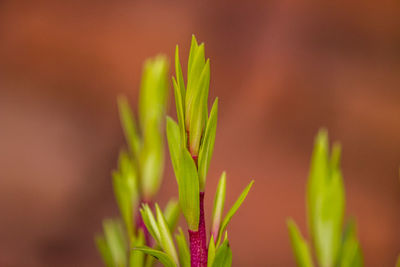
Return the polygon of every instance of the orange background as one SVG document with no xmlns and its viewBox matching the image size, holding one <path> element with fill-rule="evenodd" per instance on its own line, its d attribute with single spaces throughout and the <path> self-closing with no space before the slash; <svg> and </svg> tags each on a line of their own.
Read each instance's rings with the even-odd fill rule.
<svg viewBox="0 0 400 267">
<path fill-rule="evenodd" d="M 116 163 L 118 151 L 124 142 L 117 115 L 116 94 L 123 93 L 129 96 L 132 104 L 136 105 L 142 63 L 147 58 L 161 52 L 172 58 L 177 42 L 181 47 L 181 60 L 185 63 L 192 33 L 206 43 L 206 54 L 211 60 L 211 99 L 220 96 L 220 111 L 215 151 L 207 183 L 206 204 L 209 216 L 218 177 L 224 169 L 228 173 L 227 204 L 231 204 L 251 178 L 256 180 L 255 185 L 248 198 L 230 224 L 229 232 L 234 258 L 234 266 L 295 266 L 284 220 L 292 215 L 306 234 L 305 213 L 305 186 L 314 137 L 321 126 L 327 127 L 333 140 L 340 140 L 343 146 L 343 170 L 346 188 L 347 214 L 356 217 L 367 266 L 394 266 L 396 256 L 400 251 L 400 183 L 398 177 L 400 158 L 400 5 L 397 1 L 338 1 L 328 4 L 317 1 L 131 1 L 1 1 L 0 6 L 0 266 L 100 266 L 101 262 L 93 243 L 93 234 L 101 230 L 101 219 L 118 214 L 112 192 L 110 174 Z M 159 198 L 160 202 L 178 194 L 168 158 L 165 177 Z M 172 99 L 169 114 L 174 114 Z"/>
</svg>

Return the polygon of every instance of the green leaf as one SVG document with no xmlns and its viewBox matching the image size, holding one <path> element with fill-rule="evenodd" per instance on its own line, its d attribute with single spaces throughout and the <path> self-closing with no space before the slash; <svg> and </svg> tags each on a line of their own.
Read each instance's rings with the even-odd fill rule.
<svg viewBox="0 0 400 267">
<path fill-rule="evenodd" d="M 137 181 L 137 175 L 134 169 L 133 164 L 126 152 L 121 151 L 119 159 L 120 171 L 118 172 L 113 172 L 113 184 L 114 192 L 120 212 L 124 222 L 129 238 L 132 239 L 135 231 L 134 226 L 135 225 L 134 218 L 132 211 L 137 208 L 139 199 Z"/>
<path fill-rule="evenodd" d="M 175 54 L 175 64 L 176 80 L 173 78 L 174 93 L 175 97 L 176 107 L 178 120 L 181 131 L 181 135 L 184 142 L 183 144 L 186 145 L 186 141 L 185 118 L 185 94 L 186 96 L 184 80 L 181 66 L 179 56 L 179 48 L 177 44 Z"/>
<path fill-rule="evenodd" d="M 288 227 L 291 241 L 291 243 L 295 256 L 296 262 L 298 267 L 311 267 L 315 266 L 313 264 L 311 255 L 310 250 L 308 244 L 304 238 L 302 236 L 296 224 L 293 220 L 289 219 L 287 222 Z"/>
<path fill-rule="evenodd" d="M 179 172 L 180 160 L 183 148 L 181 140 L 181 136 L 179 131 L 179 127 L 173 119 L 167 116 L 167 137 L 170 154 L 171 160 L 176 178 L 179 185 L 179 177 L 178 179 Z"/>
<path fill-rule="evenodd" d="M 175 66 L 176 78 L 176 82 L 178 86 L 181 98 L 181 102 L 184 103 L 185 97 L 185 87 L 183 75 L 179 57 L 179 48 L 177 44 L 175 52 Z"/>
<path fill-rule="evenodd" d="M 95 237 L 95 241 L 97 248 L 101 255 L 104 263 L 107 267 L 113 267 L 114 265 L 112 256 L 106 241 L 103 235 L 96 235 Z"/>
<path fill-rule="evenodd" d="M 168 70 L 168 64 L 165 56 L 158 56 L 153 59 L 150 59 L 145 62 L 144 67 L 139 98 L 139 116 L 143 141 L 139 157 L 139 161 L 141 169 L 141 187 L 144 199 L 151 199 L 159 189 L 164 163 L 164 148 L 162 130 L 162 125 L 164 122 L 164 117 L 166 112 L 168 85 L 168 80 L 167 76 Z"/>
<path fill-rule="evenodd" d="M 191 266 L 190 253 L 189 249 L 184 233 L 183 233 L 181 228 L 178 229 L 179 233 L 180 234 L 176 234 L 175 237 L 178 248 L 179 260 L 181 267 L 189 267 Z"/>
<path fill-rule="evenodd" d="M 152 199 L 154 195 L 158 192 L 160 185 L 163 171 L 164 167 L 164 142 L 159 129 L 154 129 L 153 131 L 149 131 L 147 136 L 144 139 L 143 146 L 140 154 L 139 161 L 141 168 L 141 177 L 140 184 L 142 189 L 141 191 L 144 199 Z"/>
<path fill-rule="evenodd" d="M 311 161 L 310 173 L 308 181 L 307 190 L 307 201 L 308 221 L 311 235 L 314 241 L 315 238 L 314 233 L 315 226 L 318 220 L 317 215 L 318 217 L 317 209 L 321 209 L 319 204 L 322 203 L 322 199 L 323 191 L 325 191 L 324 184 L 324 180 L 328 173 L 328 146 L 327 133 L 325 130 L 321 130 L 316 138 L 315 142 L 314 149 Z"/>
<path fill-rule="evenodd" d="M 150 124 L 160 125 L 164 118 L 166 108 L 166 104 L 168 88 L 168 79 L 167 75 L 168 71 L 168 65 L 166 57 L 162 55 L 160 55 L 154 58 L 146 60 L 144 64 L 139 99 L 139 115 L 143 137 L 146 137 L 148 126 Z"/>
<path fill-rule="evenodd" d="M 198 156 L 199 149 L 203 131 L 206 123 L 207 117 L 207 107 L 204 106 L 204 98 L 208 99 L 208 91 L 210 80 L 210 68 L 209 61 L 208 59 L 200 75 L 198 83 L 192 97 L 192 102 L 190 103 L 191 107 L 186 114 L 190 120 L 189 131 L 189 149 L 192 156 Z"/>
<path fill-rule="evenodd" d="M 321 130 L 316 139 L 312 160 L 307 195 L 309 226 L 316 252 L 316 255 L 320 266 L 325 267 L 333 266 L 337 260 L 341 239 L 341 231 L 343 219 L 345 202 L 344 197 L 344 188 L 341 173 L 339 168 L 340 154 L 340 147 L 335 145 L 330 160 L 328 156 L 328 139 L 326 131 Z"/>
<path fill-rule="evenodd" d="M 178 257 L 172 237 L 169 227 L 159 206 L 156 203 L 155 208 L 156 206 L 156 212 L 157 216 L 158 226 L 160 233 L 160 244 L 164 251 L 174 260 L 176 264 L 179 264 L 179 260 Z"/>
<path fill-rule="evenodd" d="M 179 85 L 177 85 L 176 81 L 173 77 L 173 83 L 175 100 L 176 104 L 177 116 L 179 125 L 180 133 L 182 144 L 182 146 L 186 146 L 186 132 L 185 128 L 184 106 L 184 102 L 183 102 L 181 93 L 179 87 Z"/>
<path fill-rule="evenodd" d="M 146 227 L 151 235 L 156 241 L 159 245 L 161 241 L 161 234 L 156 220 L 148 204 L 143 204 L 142 207 L 142 209 L 140 210 L 142 217 L 143 220 L 146 226 Z"/>
<path fill-rule="evenodd" d="M 215 240 L 213 236 L 214 235 L 211 235 L 209 244 L 208 249 L 208 256 L 207 265 L 208 267 L 212 267 L 215 257 L 216 249 L 215 244 Z"/>
<path fill-rule="evenodd" d="M 143 252 L 136 250 L 132 249 L 134 250 L 130 250 L 129 265 L 131 267 L 144 266 L 145 255 Z M 145 239 L 142 229 L 139 229 L 138 233 L 136 237 L 133 241 L 131 245 L 133 246 L 131 247 L 139 247 L 144 246 L 146 242 Z"/>
<path fill-rule="evenodd" d="M 217 123 L 218 105 L 218 98 L 216 98 L 212 107 L 208 121 L 206 126 L 203 140 L 200 148 L 199 155 L 198 168 L 200 184 L 200 190 L 204 189 L 206 178 L 208 171 L 213 152 L 215 140 Z"/>
<path fill-rule="evenodd" d="M 172 162 L 178 186 L 179 194 L 179 201 L 182 212 L 188 224 L 189 230 L 196 231 L 198 227 L 199 217 L 199 183 L 196 166 L 190 154 L 186 149 L 181 147 L 179 128 L 177 124 L 171 119 L 167 117 L 167 135 L 169 148 Z"/>
<path fill-rule="evenodd" d="M 103 220 L 103 224 L 105 240 L 109 249 L 114 264 L 112 265 L 119 267 L 126 266 L 126 261 L 127 257 L 126 253 L 127 249 L 126 240 L 124 239 L 124 235 L 122 226 L 119 221 L 110 219 Z"/>
<path fill-rule="evenodd" d="M 217 244 L 217 247 L 220 243 L 221 237 L 227 226 L 233 216 L 237 211 L 242 204 L 246 197 L 249 191 L 254 183 L 254 181 L 251 181 L 249 184 L 243 191 L 237 200 L 232 207 L 228 212 L 225 217 L 221 225 L 218 236 L 216 244 Z"/>
<path fill-rule="evenodd" d="M 400 253 L 397 259 L 396 267 L 400 267 Z"/>
<path fill-rule="evenodd" d="M 131 151 L 133 155 L 137 155 L 139 150 L 140 142 L 134 117 L 129 105 L 128 101 L 126 97 L 122 95 L 120 95 L 117 99 L 118 107 L 119 111 L 119 115 L 122 126 L 125 136 L 126 139 L 129 145 Z"/>
<path fill-rule="evenodd" d="M 357 238 L 357 233 L 356 226 L 354 221 L 350 221 L 346 226 L 340 251 L 338 259 L 339 259 L 338 267 L 363 267 L 363 259 L 361 249 L 359 242 Z"/>
<path fill-rule="evenodd" d="M 217 249 L 213 263 L 213 267 L 230 267 L 232 264 L 232 253 L 229 244 L 228 240 L 226 239 L 218 249 Z"/>
<path fill-rule="evenodd" d="M 198 43 L 194 35 L 192 35 L 191 46 L 189 54 L 188 63 L 188 76 L 191 71 L 194 57 L 195 57 L 196 52 L 198 48 Z"/>
<path fill-rule="evenodd" d="M 200 97 L 202 88 L 199 84 L 201 84 L 200 80 L 206 64 L 205 59 L 204 44 L 197 46 L 197 41 L 194 46 L 192 41 L 192 48 L 195 47 L 194 50 L 191 49 L 189 57 L 187 87 L 185 98 L 185 122 L 186 130 L 190 130 L 191 117 L 193 112 L 196 112 L 196 108 L 202 107 L 195 104 L 195 98 L 196 96 Z"/>
<path fill-rule="evenodd" d="M 141 251 L 154 257 L 160 261 L 165 267 L 177 267 L 173 260 L 169 255 L 164 252 L 154 249 L 151 248 L 146 246 L 141 246 L 143 247 L 139 247 L 133 248 L 139 251 Z"/>
<path fill-rule="evenodd" d="M 214 237 L 214 242 L 216 242 L 218 236 L 220 225 L 221 223 L 223 210 L 225 201 L 226 187 L 226 172 L 223 172 L 219 181 L 217 189 L 214 200 L 214 206 L 212 216 L 212 234 Z"/>
<path fill-rule="evenodd" d="M 179 219 L 180 211 L 179 204 L 176 200 L 172 199 L 167 203 L 167 204 L 164 210 L 164 216 L 168 224 L 170 230 L 172 233 L 175 229 L 177 225 Z"/>
</svg>

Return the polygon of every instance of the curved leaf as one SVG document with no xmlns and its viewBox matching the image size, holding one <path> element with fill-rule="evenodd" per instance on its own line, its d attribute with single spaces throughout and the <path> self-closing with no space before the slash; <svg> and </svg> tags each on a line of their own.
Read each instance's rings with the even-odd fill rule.
<svg viewBox="0 0 400 267">
<path fill-rule="evenodd" d="M 141 251 L 154 257 L 160 261 L 165 267 L 177 267 L 177 266 L 169 255 L 164 252 L 154 249 L 151 248 L 146 246 L 141 246 L 143 247 L 137 247 L 133 249 L 140 251 Z"/>
</svg>

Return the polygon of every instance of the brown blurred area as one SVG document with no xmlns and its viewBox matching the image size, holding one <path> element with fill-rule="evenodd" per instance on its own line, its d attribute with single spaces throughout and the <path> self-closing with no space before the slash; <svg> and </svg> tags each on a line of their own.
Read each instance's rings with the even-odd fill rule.
<svg viewBox="0 0 400 267">
<path fill-rule="evenodd" d="M 343 147 L 343 170 L 346 188 L 347 214 L 356 218 L 367 266 L 394 266 L 396 256 L 400 251 L 400 183 L 398 177 L 400 158 L 400 1 L 338 1 L 329 4 L 322 1 L 105 1 L 0 1 L 0 266 L 102 266 L 93 242 L 93 234 L 101 230 L 101 219 L 118 214 L 112 193 L 110 173 L 116 164 L 118 150 L 124 143 L 116 111 L 116 94 L 125 93 L 136 106 L 142 64 L 145 58 L 164 52 L 172 59 L 176 43 L 181 46 L 181 60 L 185 62 L 192 32 L 206 44 L 206 54 L 211 60 L 212 77 L 211 97 L 220 96 L 220 110 L 216 146 L 207 185 L 206 202 L 209 214 L 218 177 L 224 169 L 228 174 L 227 205 L 231 204 L 250 179 L 255 179 L 255 187 L 229 227 L 235 266 L 295 266 L 285 224 L 286 217 L 292 216 L 306 234 L 304 194 L 314 136 L 320 127 L 327 127 L 332 139 L 340 141 Z M 159 202 L 177 194 L 174 177 L 168 160 Z M 174 113 L 171 98 L 170 115 Z"/>
</svg>

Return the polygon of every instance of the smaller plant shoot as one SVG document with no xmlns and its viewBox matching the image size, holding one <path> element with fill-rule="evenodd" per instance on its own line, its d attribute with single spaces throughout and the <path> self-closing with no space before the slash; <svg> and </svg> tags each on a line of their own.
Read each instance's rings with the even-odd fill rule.
<svg viewBox="0 0 400 267">
<path fill-rule="evenodd" d="M 159 190 L 164 166 L 164 148 L 163 127 L 166 110 L 168 83 L 167 79 L 168 65 L 165 56 L 157 56 L 156 58 L 147 60 L 144 65 L 139 100 L 139 128 L 127 99 L 122 96 L 118 97 L 119 115 L 129 149 L 122 149 L 119 156 L 118 169 L 112 173 L 114 192 L 122 220 L 118 219 L 107 219 L 103 221 L 104 234 L 96 235 L 96 243 L 106 266 L 119 267 L 131 266 L 129 267 L 152 266 L 154 259 L 137 250 L 131 250 L 137 246 L 152 245 L 149 232 L 153 230 L 147 228 L 144 222 L 147 218 L 141 216 L 139 210 L 141 203 L 151 203 L 153 198 Z M 176 201 L 171 200 L 166 206 L 163 217 L 164 221 L 172 231 L 176 225 L 179 214 L 179 207 Z M 157 212 L 161 212 L 157 205 Z"/>
<path fill-rule="evenodd" d="M 329 154 L 328 136 L 326 130 L 321 130 L 316 137 L 307 188 L 307 214 L 309 230 L 312 241 L 313 251 L 319 267 L 359 267 L 363 266 L 363 261 L 360 244 L 357 238 L 356 224 L 352 221 L 348 222 L 344 230 L 342 228 L 345 205 L 345 198 L 343 182 L 340 166 L 340 158 L 341 150 L 339 144 L 334 144 L 331 155 Z M 302 236 L 295 222 L 291 219 L 287 221 L 291 242 L 298 267 L 314 267 L 312 252 L 309 244 Z"/>
</svg>

